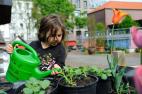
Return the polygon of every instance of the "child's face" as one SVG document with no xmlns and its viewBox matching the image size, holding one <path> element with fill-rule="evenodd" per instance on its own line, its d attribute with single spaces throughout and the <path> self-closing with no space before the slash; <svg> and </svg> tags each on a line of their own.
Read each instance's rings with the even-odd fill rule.
<svg viewBox="0 0 142 94">
<path fill-rule="evenodd" d="M 62 38 L 62 31 L 60 30 L 58 31 L 57 31 L 56 35 L 50 35 L 48 39 L 48 44 L 52 46 L 56 46 L 57 44 L 61 42 Z"/>
</svg>

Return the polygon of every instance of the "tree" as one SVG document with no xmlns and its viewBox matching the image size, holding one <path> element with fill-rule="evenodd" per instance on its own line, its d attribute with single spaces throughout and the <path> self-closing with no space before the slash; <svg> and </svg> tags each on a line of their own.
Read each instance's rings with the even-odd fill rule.
<svg viewBox="0 0 142 94">
<path fill-rule="evenodd" d="M 100 32 L 104 32 L 105 30 L 105 25 L 102 23 L 100 22 L 96 24 L 96 30 Z"/>
<path fill-rule="evenodd" d="M 75 25 L 79 27 L 80 28 L 84 28 L 82 27 L 87 26 L 87 17 L 83 16 L 79 17 L 78 15 L 76 18 L 75 16 Z"/>
<path fill-rule="evenodd" d="M 33 0 L 34 7 L 33 8 L 33 13 L 32 13 L 34 18 L 37 19 L 37 20 L 43 16 L 45 16 L 51 14 L 56 14 L 60 15 L 64 22 L 68 22 L 67 19 L 68 19 L 70 15 L 72 15 L 75 9 L 75 6 L 68 0 Z"/>
<path fill-rule="evenodd" d="M 139 25 L 136 21 L 135 22 L 129 14 L 128 16 L 126 16 L 122 22 L 117 26 L 120 28 L 129 28 L 133 26 L 139 26 Z"/>
</svg>

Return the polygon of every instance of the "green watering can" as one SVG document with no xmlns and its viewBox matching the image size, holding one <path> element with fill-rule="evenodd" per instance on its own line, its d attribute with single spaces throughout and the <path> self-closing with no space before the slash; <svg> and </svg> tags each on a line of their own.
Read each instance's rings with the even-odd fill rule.
<svg viewBox="0 0 142 94">
<path fill-rule="evenodd" d="M 14 82 L 23 80 L 27 80 L 31 77 L 34 77 L 38 79 L 48 76 L 52 73 L 52 70 L 42 71 L 39 70 L 39 66 L 41 63 L 39 58 L 36 52 L 32 47 L 25 43 L 21 41 L 14 41 L 12 44 L 14 48 L 14 50 L 10 57 L 10 63 L 8 67 L 8 69 L 6 75 L 6 79 L 10 82 Z M 25 49 L 17 48 L 15 47 L 17 44 L 25 47 Z"/>
</svg>

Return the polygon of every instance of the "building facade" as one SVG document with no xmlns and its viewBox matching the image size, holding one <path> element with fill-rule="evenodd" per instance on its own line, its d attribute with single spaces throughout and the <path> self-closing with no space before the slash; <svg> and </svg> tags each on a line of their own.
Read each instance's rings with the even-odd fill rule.
<svg viewBox="0 0 142 94">
<path fill-rule="evenodd" d="M 32 17 L 32 0 L 12 0 L 12 4 L 11 19 L 11 23 L 3 25 L 0 26 L 0 30 L 2 33 L 6 42 L 12 41 L 14 39 L 19 35 L 20 36 L 26 41 L 30 41 L 36 39 L 36 29 L 34 25 L 35 25 L 35 21 Z"/>
<path fill-rule="evenodd" d="M 91 17 L 95 19 L 95 23 L 101 22 L 105 24 L 106 28 L 107 27 L 111 25 L 112 25 L 112 21 L 113 13 L 112 9 L 115 8 L 123 11 L 129 14 L 133 19 L 133 20 L 140 21 L 138 22 L 142 23 L 142 5 L 141 7 L 142 3 L 140 2 L 126 2 L 114 1 L 110 1 L 103 4 L 103 5 L 90 10 L 89 12 L 88 10 L 88 17 Z"/>
<path fill-rule="evenodd" d="M 77 41 L 77 45 L 82 45 L 80 46 L 84 45 L 85 42 L 88 38 L 88 30 L 87 26 L 86 26 L 82 28 L 78 28 L 80 27 L 76 26 L 72 29 L 74 30 L 70 30 L 72 31 L 68 33 L 70 34 L 69 37 L 73 35 L 75 36 L 74 39 L 75 40 Z M 90 1 L 88 0 L 70 0 L 70 2 L 74 4 L 76 8 L 74 12 L 75 17 L 76 16 L 80 16 L 79 17 L 83 16 L 87 17 L 87 11 L 90 7 Z M 81 14 L 84 12 L 84 15 Z"/>
<path fill-rule="evenodd" d="M 107 30 L 104 34 L 104 35 L 106 38 L 107 43 L 108 45 L 112 45 L 112 44 L 117 48 L 132 49 L 132 50 L 136 48 L 137 47 L 133 46 L 133 43 L 131 35 L 130 30 L 129 28 L 125 29 L 125 27 L 122 31 L 122 29 L 116 30 L 115 29 L 113 34 L 111 31 L 112 31 L 111 28 L 113 24 L 112 23 L 113 12 L 112 9 L 115 8 L 123 11 L 129 14 L 132 18 L 134 20 L 140 23 L 142 27 L 142 3 L 138 2 L 127 2 L 113 1 L 109 1 L 111 2 L 107 2 L 101 6 L 98 7 L 92 10 L 88 11 L 88 17 L 89 19 L 93 19 L 95 20 L 91 20 L 88 26 L 89 32 L 90 35 L 88 36 L 92 36 L 92 32 L 94 32 L 94 27 L 92 25 L 100 22 L 104 24 L 105 24 L 105 25 L 107 29 Z M 95 32 L 95 37 L 96 39 L 101 35 L 97 35 Z M 125 33 L 122 32 L 125 31 Z M 113 39 L 113 44 L 112 42 Z"/>
</svg>

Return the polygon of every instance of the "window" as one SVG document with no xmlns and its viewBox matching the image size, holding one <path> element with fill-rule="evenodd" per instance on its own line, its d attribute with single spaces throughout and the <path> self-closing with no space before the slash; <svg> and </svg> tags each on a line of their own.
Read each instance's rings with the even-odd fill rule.
<svg viewBox="0 0 142 94">
<path fill-rule="evenodd" d="M 85 35 L 83 36 L 88 37 L 88 31 L 85 31 L 84 35 L 85 33 Z"/>
<path fill-rule="evenodd" d="M 76 0 L 76 8 L 80 8 L 80 0 Z"/>
<path fill-rule="evenodd" d="M 18 9 L 20 9 L 22 4 L 20 3 L 22 2 L 18 2 Z"/>
<path fill-rule="evenodd" d="M 20 27 L 24 28 L 23 27 L 23 23 L 20 23 Z"/>
<path fill-rule="evenodd" d="M 26 5 L 26 9 L 29 9 L 29 3 L 27 1 Z"/>
<path fill-rule="evenodd" d="M 87 8 L 87 1 L 84 1 L 84 8 Z"/>
</svg>

